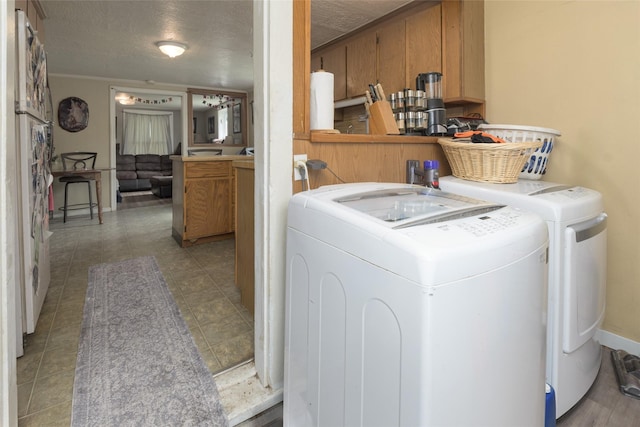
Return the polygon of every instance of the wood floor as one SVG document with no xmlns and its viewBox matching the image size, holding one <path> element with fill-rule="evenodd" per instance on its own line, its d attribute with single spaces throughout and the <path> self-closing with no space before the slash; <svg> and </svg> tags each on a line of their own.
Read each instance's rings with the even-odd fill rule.
<svg viewBox="0 0 640 427">
<path fill-rule="evenodd" d="M 603 355 L 600 372 L 593 386 L 579 403 L 556 422 L 557 427 L 640 427 L 640 400 L 626 396 L 620 392 L 618 384 L 611 359 L 611 349 L 603 346 Z M 254 419 L 240 425 L 244 427 L 251 427 L 260 426 L 277 427 L 283 425 L 281 406 L 277 406 L 260 415 L 265 419 L 274 419 L 265 424 Z M 268 412 L 273 412 L 275 417 L 267 418 Z M 521 426 L 528 426 L 527 421 L 523 420 Z"/>
<path fill-rule="evenodd" d="M 557 427 L 583 427 L 587 426 L 602 427 L 640 427 L 640 400 L 627 396 L 620 392 L 611 358 L 611 349 L 604 347 L 601 368 L 594 384 L 582 400 L 573 408 L 557 421 Z"/>
</svg>

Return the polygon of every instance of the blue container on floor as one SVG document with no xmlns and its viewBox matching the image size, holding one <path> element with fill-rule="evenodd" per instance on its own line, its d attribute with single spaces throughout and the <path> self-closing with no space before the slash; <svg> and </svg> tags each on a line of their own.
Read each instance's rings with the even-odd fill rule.
<svg viewBox="0 0 640 427">
<path fill-rule="evenodd" d="M 546 383 L 546 394 L 545 417 L 545 427 L 556 427 L 556 411 L 555 394 L 554 390 L 552 386 Z"/>
</svg>

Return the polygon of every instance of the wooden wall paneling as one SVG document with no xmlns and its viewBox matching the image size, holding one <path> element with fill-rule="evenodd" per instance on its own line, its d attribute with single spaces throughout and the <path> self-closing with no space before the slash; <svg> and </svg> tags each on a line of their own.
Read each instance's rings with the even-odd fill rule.
<svg viewBox="0 0 640 427">
<path fill-rule="evenodd" d="M 350 98 L 364 95 L 368 88 L 368 84 L 375 84 L 377 72 L 376 69 L 376 36 L 375 32 L 367 32 L 363 34 L 347 41 L 347 56 L 346 60 L 347 64 L 347 97 Z"/>
<path fill-rule="evenodd" d="M 301 140 L 296 142 L 300 153 L 307 153 L 309 159 L 319 159 L 325 161 L 330 169 L 346 182 L 405 182 L 406 178 L 405 166 L 407 160 L 418 160 L 423 161 L 429 159 L 439 160 L 441 165 L 440 175 L 449 175 L 451 171 L 440 145 L 436 143 L 420 144 L 403 143 L 383 144 L 351 143 L 313 143 Z M 337 184 L 341 182 L 327 169 L 309 171 L 311 188 L 317 188 L 323 185 Z M 294 192 L 298 192 L 303 190 L 301 181 L 294 181 Z"/>
<path fill-rule="evenodd" d="M 405 31 L 405 19 L 393 21 L 381 26 L 377 32 L 377 41 L 378 45 L 377 54 L 377 68 L 378 72 L 377 77 L 378 81 L 384 88 L 387 99 L 391 93 L 400 91 L 405 88 L 405 70 L 406 62 Z"/>
<path fill-rule="evenodd" d="M 436 5 L 407 17 L 406 22 L 406 64 L 405 87 L 411 88 L 415 89 L 415 82 L 418 74 L 435 71 L 442 73 L 441 5 Z"/>
<path fill-rule="evenodd" d="M 293 131 L 294 137 L 304 137 L 309 138 L 310 126 L 309 110 L 310 106 L 310 37 L 310 23 L 311 7 L 310 0 L 295 0 L 293 3 L 293 74 L 292 78 L 293 82 Z"/>
</svg>

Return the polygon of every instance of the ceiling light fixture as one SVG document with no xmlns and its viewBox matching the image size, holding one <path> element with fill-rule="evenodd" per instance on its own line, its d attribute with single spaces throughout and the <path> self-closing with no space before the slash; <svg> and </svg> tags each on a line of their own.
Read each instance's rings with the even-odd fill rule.
<svg viewBox="0 0 640 427">
<path fill-rule="evenodd" d="M 155 43 L 158 47 L 163 53 L 172 58 L 182 55 L 187 48 L 189 47 L 185 44 L 171 41 L 162 41 Z"/>
</svg>

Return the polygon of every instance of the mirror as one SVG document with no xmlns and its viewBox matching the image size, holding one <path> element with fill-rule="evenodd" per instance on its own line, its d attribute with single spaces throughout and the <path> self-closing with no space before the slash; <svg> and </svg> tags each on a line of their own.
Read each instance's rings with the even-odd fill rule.
<svg viewBox="0 0 640 427">
<path fill-rule="evenodd" d="M 224 146 L 247 146 L 247 93 L 214 90 L 194 89 L 188 89 L 187 93 L 188 97 L 189 113 L 188 123 L 189 129 L 189 147 L 210 147 L 214 145 L 224 144 Z"/>
</svg>

